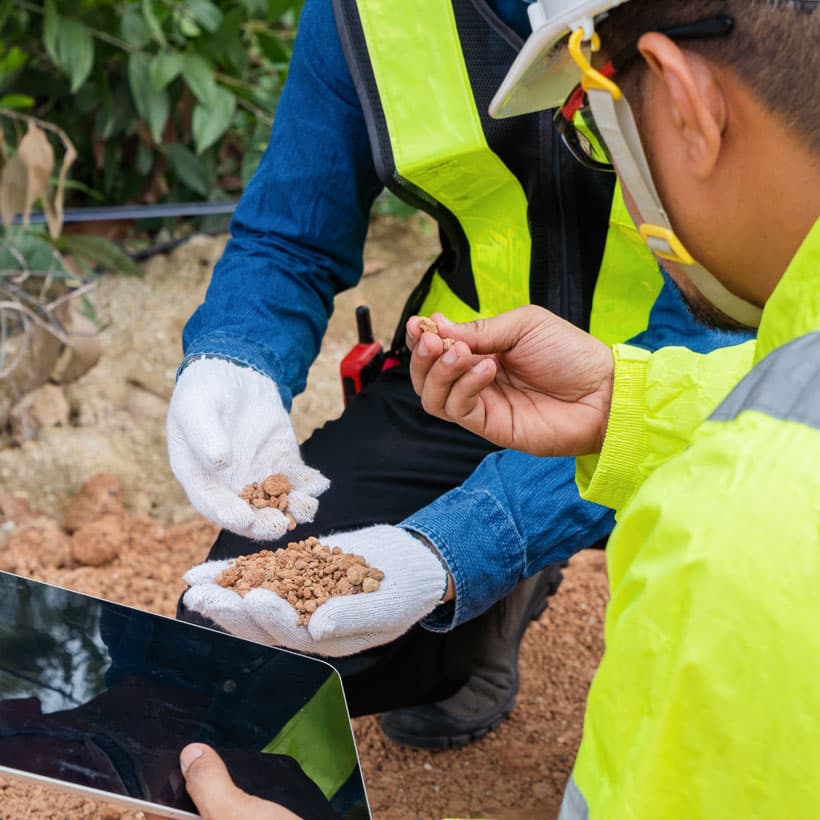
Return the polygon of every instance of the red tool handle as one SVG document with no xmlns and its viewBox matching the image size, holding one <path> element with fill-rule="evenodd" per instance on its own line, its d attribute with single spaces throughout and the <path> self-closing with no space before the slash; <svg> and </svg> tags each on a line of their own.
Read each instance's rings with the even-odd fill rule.
<svg viewBox="0 0 820 820">
<path fill-rule="evenodd" d="M 340 365 L 340 371 L 342 382 L 345 407 L 351 398 L 359 393 L 367 384 L 375 379 L 381 371 L 384 355 L 381 344 L 374 340 L 369 308 L 363 305 L 356 308 L 356 317 L 359 342 L 345 355 Z"/>
</svg>

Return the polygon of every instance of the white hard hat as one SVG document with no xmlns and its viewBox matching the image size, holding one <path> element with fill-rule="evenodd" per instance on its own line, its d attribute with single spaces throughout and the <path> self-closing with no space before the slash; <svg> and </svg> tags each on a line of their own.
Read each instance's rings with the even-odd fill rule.
<svg viewBox="0 0 820 820">
<path fill-rule="evenodd" d="M 496 118 L 503 118 L 556 107 L 562 104 L 580 79 L 579 68 L 567 53 L 566 44 L 567 36 L 577 29 L 583 27 L 588 38 L 593 35 L 595 19 L 629 0 L 537 0 L 527 7 L 533 32 L 526 41 L 490 105 L 490 115 Z"/>
</svg>

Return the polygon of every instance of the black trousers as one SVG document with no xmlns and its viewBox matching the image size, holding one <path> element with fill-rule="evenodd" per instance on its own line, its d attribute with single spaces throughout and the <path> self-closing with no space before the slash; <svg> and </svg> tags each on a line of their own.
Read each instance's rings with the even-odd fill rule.
<svg viewBox="0 0 820 820">
<path fill-rule="evenodd" d="M 464 481 L 486 455 L 498 448 L 455 425 L 438 420 L 424 412 L 410 382 L 407 361 L 383 373 L 348 404 L 342 416 L 319 429 L 300 447 L 305 463 L 322 471 L 331 481 L 330 487 L 321 497 L 316 519 L 289 532 L 278 542 L 262 544 L 223 530 L 208 555 L 209 560 L 224 559 L 282 545 L 290 541 L 383 523 L 395 524 Z M 459 689 L 470 675 L 474 642 L 481 618 L 443 634 L 430 632 L 417 626 L 392 643 L 345 658 L 328 659 L 341 673 L 351 714 L 355 716 L 441 700 Z M 208 619 L 185 609 L 180 600 L 177 617 L 195 623 L 214 626 Z"/>
</svg>

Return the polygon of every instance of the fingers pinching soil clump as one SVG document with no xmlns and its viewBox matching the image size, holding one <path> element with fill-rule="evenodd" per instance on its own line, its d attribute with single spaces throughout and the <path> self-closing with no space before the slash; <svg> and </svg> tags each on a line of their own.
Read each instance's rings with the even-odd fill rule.
<svg viewBox="0 0 820 820">
<path fill-rule="evenodd" d="M 422 317 L 419 322 L 419 328 L 424 332 L 430 332 L 440 336 L 440 332 L 437 324 L 431 319 L 426 317 Z M 448 351 L 455 343 L 456 340 L 450 337 L 442 337 L 443 348 L 444 352 Z"/>
<path fill-rule="evenodd" d="M 253 589 L 261 587 L 272 591 L 290 603 L 299 614 L 297 625 L 306 625 L 314 611 L 331 597 L 377 591 L 385 574 L 378 569 L 370 567 L 362 556 L 344 552 L 338 547 L 326 547 L 315 536 L 301 541 L 291 543 L 274 551 L 266 550 L 238 558 L 215 579 L 216 584 L 235 591 L 242 596 Z"/>
<path fill-rule="evenodd" d="M 293 530 L 296 525 L 296 519 L 287 511 L 288 505 L 288 495 L 292 489 L 291 481 L 282 473 L 270 475 L 260 482 L 254 482 L 245 486 L 239 494 L 241 498 L 257 509 L 274 508 L 282 512 L 289 520 L 288 530 Z"/>
</svg>

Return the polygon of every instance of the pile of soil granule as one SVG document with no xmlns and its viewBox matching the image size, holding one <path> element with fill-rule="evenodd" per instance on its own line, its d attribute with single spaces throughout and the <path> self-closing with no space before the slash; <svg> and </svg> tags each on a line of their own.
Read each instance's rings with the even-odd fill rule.
<svg viewBox="0 0 820 820">
<path fill-rule="evenodd" d="M 339 546 L 331 548 L 322 544 L 318 538 L 313 537 L 287 545 L 274 551 L 266 550 L 238 558 L 215 579 L 215 583 L 244 595 L 252 589 L 261 587 L 272 591 L 290 603 L 299 614 L 297 625 L 306 625 L 314 611 L 331 597 L 378 591 L 384 572 L 370 567 L 362 556 L 343 552 Z"/>
</svg>

